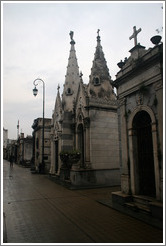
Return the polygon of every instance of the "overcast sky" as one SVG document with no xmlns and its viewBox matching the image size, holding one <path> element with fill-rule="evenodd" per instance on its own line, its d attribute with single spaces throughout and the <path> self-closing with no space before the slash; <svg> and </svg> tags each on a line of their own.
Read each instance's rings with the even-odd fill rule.
<svg viewBox="0 0 166 246">
<path fill-rule="evenodd" d="M 70 39 L 69 32 L 74 30 L 74 35 L 76 54 L 80 71 L 82 71 L 84 83 L 88 84 L 96 45 L 97 29 L 100 29 L 101 42 L 111 77 L 114 81 L 116 75 L 119 70 L 117 64 L 120 60 L 130 56 L 129 50 L 134 46 L 134 40 L 128 40 L 133 32 L 133 26 L 143 29 L 138 35 L 138 42 L 147 48 L 154 47 L 150 40 L 151 37 L 157 34 L 156 28 L 160 31 L 159 35 L 165 37 L 162 30 L 163 24 L 163 13 L 165 13 L 165 8 L 161 9 L 165 1 L 147 2 L 115 2 L 111 1 L 103 2 L 62 2 L 32 2 L 28 1 L 20 2 L 11 2 L 1 1 L 1 19 L 2 49 L 3 53 L 2 58 L 2 104 L 3 116 L 2 126 L 8 130 L 8 137 L 11 139 L 17 139 L 17 122 L 20 121 L 20 132 L 24 132 L 25 136 L 32 134 L 32 125 L 35 118 L 42 117 L 42 83 L 38 85 L 38 94 L 35 98 L 32 92 L 34 80 L 39 77 L 45 81 L 46 89 L 46 98 L 45 117 L 51 118 L 54 107 L 57 91 L 58 83 L 60 86 L 60 92 L 62 94 L 70 48 Z"/>
</svg>

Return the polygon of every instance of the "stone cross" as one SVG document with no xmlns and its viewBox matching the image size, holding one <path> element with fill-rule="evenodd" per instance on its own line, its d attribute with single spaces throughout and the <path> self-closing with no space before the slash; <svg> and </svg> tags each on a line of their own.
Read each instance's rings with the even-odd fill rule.
<svg viewBox="0 0 166 246">
<path fill-rule="evenodd" d="M 100 29 L 98 29 L 97 31 L 98 37 L 99 35 Z"/>
<path fill-rule="evenodd" d="M 136 26 L 133 27 L 133 32 L 132 36 L 129 37 L 130 41 L 133 37 L 134 39 L 134 43 L 136 47 L 137 44 L 137 36 L 140 31 L 141 33 L 141 29 L 140 27 L 137 31 L 136 28 Z"/>
</svg>

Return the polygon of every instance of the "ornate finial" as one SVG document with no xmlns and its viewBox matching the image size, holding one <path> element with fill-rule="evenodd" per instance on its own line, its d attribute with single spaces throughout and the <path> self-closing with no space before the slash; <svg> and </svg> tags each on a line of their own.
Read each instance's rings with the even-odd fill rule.
<svg viewBox="0 0 166 246">
<path fill-rule="evenodd" d="M 74 32 L 72 31 L 71 30 L 69 34 L 71 39 L 71 40 L 70 44 L 75 44 L 75 41 L 73 40 Z"/>
<path fill-rule="evenodd" d="M 136 47 L 137 44 L 137 36 L 140 31 L 141 33 L 141 29 L 140 27 L 137 31 L 136 28 L 136 26 L 133 27 L 133 32 L 132 36 L 129 37 L 130 41 L 133 37 L 134 39 L 134 43 Z"/>
<path fill-rule="evenodd" d="M 73 39 L 74 33 L 73 31 L 72 31 L 71 30 L 69 34 L 72 42 Z"/>
<path fill-rule="evenodd" d="M 98 29 L 97 31 L 98 37 L 97 35 L 97 40 L 100 44 L 100 36 L 99 35 L 100 29 Z"/>
<path fill-rule="evenodd" d="M 58 92 L 60 88 L 59 83 L 57 88 Z"/>
</svg>

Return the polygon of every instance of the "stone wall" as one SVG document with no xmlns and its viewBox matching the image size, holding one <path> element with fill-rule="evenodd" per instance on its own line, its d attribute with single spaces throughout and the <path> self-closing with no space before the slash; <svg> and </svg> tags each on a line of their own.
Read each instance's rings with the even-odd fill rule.
<svg viewBox="0 0 166 246">
<path fill-rule="evenodd" d="M 62 134 L 61 138 L 62 144 L 62 150 L 69 151 L 67 150 L 72 150 L 73 148 L 73 140 L 72 123 L 72 112 L 64 112 L 63 120 L 62 125 Z"/>
<path fill-rule="evenodd" d="M 119 152 L 118 131 L 117 115 L 116 111 L 106 110 L 91 109 L 90 112 L 91 123 L 90 132 L 90 141 L 91 161 L 91 165 L 93 169 L 110 169 L 119 168 Z"/>
<path fill-rule="evenodd" d="M 83 187 L 87 188 L 100 187 L 112 186 L 116 186 L 120 185 L 120 181 L 119 168 L 115 169 L 110 169 L 88 170 L 78 170 L 80 171 L 72 170 L 70 172 L 70 179 L 72 186 L 78 188 Z"/>
</svg>

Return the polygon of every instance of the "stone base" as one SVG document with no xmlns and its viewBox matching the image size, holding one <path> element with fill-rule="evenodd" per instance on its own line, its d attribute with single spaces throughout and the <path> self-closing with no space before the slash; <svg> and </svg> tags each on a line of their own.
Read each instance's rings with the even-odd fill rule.
<svg viewBox="0 0 166 246">
<path fill-rule="evenodd" d="M 84 188 L 88 187 L 89 188 L 98 187 L 115 186 L 119 186 L 120 184 L 120 171 L 119 169 L 105 170 L 99 170 L 87 169 L 83 169 L 81 170 L 71 170 L 70 173 L 70 179 L 72 186 L 77 188 L 78 187 Z"/>
<path fill-rule="evenodd" d="M 150 202 L 149 206 L 150 206 L 151 213 L 154 218 L 158 218 L 162 220 L 163 218 L 163 205 L 161 203 L 157 202 Z"/>
<path fill-rule="evenodd" d="M 130 180 L 129 175 L 125 174 L 122 174 L 121 177 L 121 189 L 123 193 L 128 194 L 129 194 L 130 188 Z"/>
<path fill-rule="evenodd" d="M 123 205 L 128 202 L 131 202 L 132 200 L 132 196 L 127 194 L 122 193 L 122 191 L 118 191 L 116 192 L 112 192 L 112 203 L 116 205 L 115 206 L 118 204 L 119 205 Z"/>
<path fill-rule="evenodd" d="M 121 212 L 126 214 L 143 221 L 158 228 L 162 229 L 163 227 L 163 208 L 162 203 L 155 201 L 151 201 L 149 200 L 154 200 L 154 198 L 143 197 L 138 195 L 137 196 L 125 194 L 121 191 L 116 191 L 118 192 L 112 192 L 111 201 L 112 199 L 111 207 Z"/>
<path fill-rule="evenodd" d="M 70 169 L 66 168 L 61 168 L 60 171 L 60 180 L 63 181 L 71 179 L 70 178 Z"/>
</svg>

